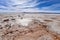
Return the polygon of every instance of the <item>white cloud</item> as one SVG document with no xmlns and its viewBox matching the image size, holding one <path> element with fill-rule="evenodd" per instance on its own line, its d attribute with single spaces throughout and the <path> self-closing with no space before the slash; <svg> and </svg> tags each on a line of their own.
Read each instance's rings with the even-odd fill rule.
<svg viewBox="0 0 60 40">
<path fill-rule="evenodd" d="M 33 0 L 28 0 L 29 1 L 25 0 L 25 2 L 22 0 L 22 1 L 19 1 L 19 0 L 15 0 L 16 1 L 12 0 L 13 4 L 11 6 L 7 7 L 8 10 L 10 10 L 10 11 L 13 10 L 14 11 L 15 10 L 15 11 L 20 11 L 21 12 L 21 11 L 29 11 L 30 10 L 32 12 L 31 10 L 34 10 L 34 11 L 39 11 L 38 9 L 35 8 L 35 6 L 36 6 L 42 3 L 47 2 L 47 1 L 44 1 L 44 2 L 39 2 L 37 3 L 37 0 L 35 0 L 33 1 Z M 17 6 L 13 7 L 14 5 L 17 5 Z M 19 3 L 17 1 L 19 1 Z M 30 1 L 32 1 L 31 3 Z M 23 1 L 24 3 L 22 3 Z M 30 2 L 30 3 L 29 2 Z"/>
<path fill-rule="evenodd" d="M 25 2 L 31 1 L 33 0 L 11 0 L 15 5 L 20 4 L 27 3 Z"/>
<path fill-rule="evenodd" d="M 36 6 L 43 3 L 48 2 L 50 1 L 48 1 L 36 2 L 39 0 L 11 0 L 12 3 L 11 4 L 10 3 L 8 7 L 0 6 L 0 8 L 5 8 L 9 10 L 0 10 L 2 12 L 58 12 L 59 14 L 60 11 L 51 11 L 51 9 L 54 9 L 58 6 L 60 5 L 60 4 L 55 4 L 51 6 L 46 7 L 42 7 L 41 9 L 34 7 Z M 30 3 L 29 4 L 29 2 L 30 2 Z M 14 6 L 15 5 L 17 6 Z M 55 8 L 53 8 L 53 7 L 54 7 Z"/>
<path fill-rule="evenodd" d="M 18 2 L 17 3 L 16 2 L 12 4 L 17 5 L 16 7 L 25 8 L 25 7 L 34 7 L 40 3 L 37 3 L 37 0 L 34 0 L 34 1 L 33 0 L 29 0 L 27 1 L 28 0 L 22 1 L 22 2 L 20 1 L 19 3 Z M 31 3 L 30 1 L 32 1 Z M 22 2 L 24 2 L 22 3 Z M 29 2 L 30 2 L 30 3 Z M 13 6 L 13 5 L 12 5 Z"/>
<path fill-rule="evenodd" d="M 31 7 L 36 8 L 34 7 L 40 3 L 37 3 L 37 0 L 11 0 L 12 4 L 11 4 L 7 7 L 1 6 L 0 8 L 7 8 L 9 10 L 17 10 L 17 11 L 22 9 L 31 8 Z M 15 7 L 13 6 L 16 5 Z M 30 2 L 30 3 L 29 4 L 29 2 Z M 8 2 L 8 4 L 9 4 L 9 3 Z"/>
</svg>

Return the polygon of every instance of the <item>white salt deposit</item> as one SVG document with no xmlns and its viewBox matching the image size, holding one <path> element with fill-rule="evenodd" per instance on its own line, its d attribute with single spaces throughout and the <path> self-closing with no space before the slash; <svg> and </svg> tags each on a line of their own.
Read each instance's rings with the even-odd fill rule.
<svg viewBox="0 0 60 40">
<path fill-rule="evenodd" d="M 28 24 L 33 20 L 30 18 L 24 18 L 22 19 L 16 19 L 17 24 L 19 24 L 23 26 L 28 26 Z"/>
<path fill-rule="evenodd" d="M 55 22 L 48 23 L 48 26 L 50 27 L 47 27 L 48 29 L 49 30 L 57 33 L 60 34 L 60 22 L 59 21 L 55 21 Z"/>
</svg>

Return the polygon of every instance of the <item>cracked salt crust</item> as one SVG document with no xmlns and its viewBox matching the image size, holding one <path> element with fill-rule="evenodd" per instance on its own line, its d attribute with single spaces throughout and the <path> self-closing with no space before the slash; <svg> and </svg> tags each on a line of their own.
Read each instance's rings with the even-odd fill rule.
<svg viewBox="0 0 60 40">
<path fill-rule="evenodd" d="M 22 19 L 16 19 L 17 24 L 21 24 L 23 26 L 28 26 L 28 24 L 33 20 L 30 18 L 24 18 Z"/>
</svg>

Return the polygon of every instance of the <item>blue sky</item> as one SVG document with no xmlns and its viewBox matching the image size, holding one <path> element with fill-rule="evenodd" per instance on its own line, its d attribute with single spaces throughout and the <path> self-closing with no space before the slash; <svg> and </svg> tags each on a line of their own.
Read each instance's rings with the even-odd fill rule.
<svg viewBox="0 0 60 40">
<path fill-rule="evenodd" d="M 0 0 L 0 11 L 5 12 L 3 11 L 10 12 L 60 12 L 60 0 Z"/>
</svg>

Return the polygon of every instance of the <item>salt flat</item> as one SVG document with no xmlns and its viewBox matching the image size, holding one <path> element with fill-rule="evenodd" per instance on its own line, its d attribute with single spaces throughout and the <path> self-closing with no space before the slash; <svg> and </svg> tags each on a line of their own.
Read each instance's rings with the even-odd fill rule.
<svg viewBox="0 0 60 40">
<path fill-rule="evenodd" d="M 60 24 L 59 26 L 60 22 L 60 14 L 27 14 L 25 13 L 26 14 L 23 13 L 18 14 L 20 13 L 14 13 L 16 14 L 13 13 L 11 14 L 0 14 L 0 40 L 60 40 Z"/>
</svg>

